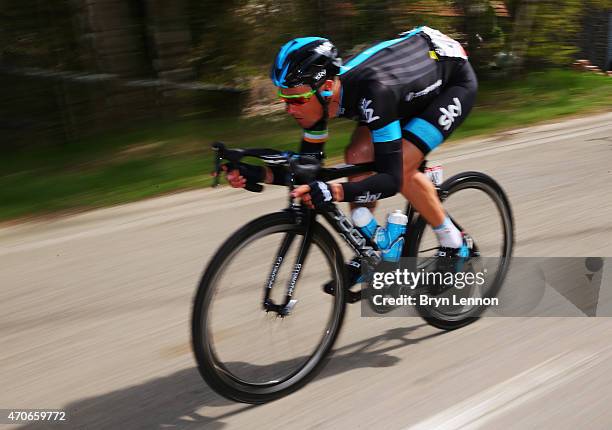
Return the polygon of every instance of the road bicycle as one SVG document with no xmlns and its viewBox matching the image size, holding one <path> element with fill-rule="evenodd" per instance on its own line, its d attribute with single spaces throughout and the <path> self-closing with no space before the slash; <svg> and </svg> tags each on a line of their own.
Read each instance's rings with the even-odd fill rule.
<svg viewBox="0 0 612 430">
<path fill-rule="evenodd" d="M 260 404 L 282 397 L 302 387 L 322 369 L 341 329 L 347 303 L 359 301 L 361 292 L 351 292 L 343 252 L 330 229 L 343 239 L 344 247 L 361 260 L 364 271 L 373 271 L 381 262 L 381 255 L 374 243 L 360 232 L 336 204 L 331 204 L 328 210 L 316 211 L 296 203 L 290 196 L 287 209 L 258 217 L 235 232 L 222 244 L 210 261 L 202 277 L 194 299 L 192 322 L 192 343 L 199 371 L 209 386 L 222 396 L 240 402 Z M 498 293 L 508 271 L 514 245 L 514 223 L 509 201 L 503 189 L 488 175 L 477 172 L 464 172 L 453 176 L 435 187 L 450 217 L 460 229 L 468 231 L 464 219 L 468 223 L 476 257 L 496 257 L 494 267 L 489 267 L 490 279 L 486 291 L 479 291 L 480 296 L 493 297 Z M 325 167 L 316 159 L 286 151 L 267 149 L 231 149 L 218 142 L 213 145 L 217 179 L 224 159 L 231 166 L 246 157 L 258 158 L 268 165 L 283 166 L 287 174 L 287 185 L 289 192 L 297 185 L 317 180 L 327 181 L 374 171 L 374 163 Z M 405 212 L 409 219 L 402 256 L 424 267 L 436 259 L 437 242 L 423 217 L 408 203 Z M 443 330 L 454 330 L 476 321 L 486 309 L 484 305 L 445 310 L 426 305 L 416 305 L 416 311 L 429 324 Z M 262 184 L 246 183 L 246 190 L 261 192 Z M 388 306 L 372 307 L 379 314 L 391 311 Z M 427 171 L 425 161 L 420 171 Z M 485 208 L 492 209 L 491 213 L 484 214 Z"/>
</svg>

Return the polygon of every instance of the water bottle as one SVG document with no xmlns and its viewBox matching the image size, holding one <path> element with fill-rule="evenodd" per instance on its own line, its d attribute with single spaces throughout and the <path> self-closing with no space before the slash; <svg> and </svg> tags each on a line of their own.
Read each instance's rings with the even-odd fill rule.
<svg viewBox="0 0 612 430">
<path fill-rule="evenodd" d="M 404 238 L 403 236 L 406 230 L 406 227 L 408 220 L 407 216 L 400 210 L 396 210 L 388 216 L 386 231 L 386 242 L 384 247 L 381 247 L 383 261 L 392 262 L 397 262 L 401 256 L 404 243 Z"/>
<path fill-rule="evenodd" d="M 354 223 L 360 230 L 364 235 L 371 239 L 375 236 L 377 231 L 381 228 L 372 214 L 370 210 L 364 207 L 359 207 L 352 211 L 352 219 Z"/>
</svg>

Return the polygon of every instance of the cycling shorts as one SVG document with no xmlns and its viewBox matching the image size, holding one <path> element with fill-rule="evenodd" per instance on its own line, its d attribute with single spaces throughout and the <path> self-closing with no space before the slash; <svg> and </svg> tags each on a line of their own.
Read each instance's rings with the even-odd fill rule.
<svg viewBox="0 0 612 430">
<path fill-rule="evenodd" d="M 425 155 L 437 147 L 451 135 L 456 128 L 460 125 L 470 112 L 474 104 L 478 86 L 476 76 L 472 67 L 467 60 L 453 64 L 457 67 L 452 73 L 449 82 L 433 100 L 418 114 L 400 121 L 403 138 L 415 144 L 421 151 Z"/>
</svg>

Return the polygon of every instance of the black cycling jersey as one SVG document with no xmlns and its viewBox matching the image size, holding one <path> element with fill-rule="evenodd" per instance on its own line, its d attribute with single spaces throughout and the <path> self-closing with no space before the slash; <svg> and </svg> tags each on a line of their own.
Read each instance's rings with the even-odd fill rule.
<svg viewBox="0 0 612 430">
<path fill-rule="evenodd" d="M 340 75 L 342 86 L 341 102 L 339 116 L 357 120 L 368 127 L 372 132 L 374 142 L 393 140 L 401 136 L 398 120 L 418 112 L 420 107 L 426 106 L 429 100 L 436 95 L 436 89 L 442 86 L 442 71 L 437 60 L 430 55 L 431 49 L 426 39 L 418 33 L 411 37 L 395 39 L 395 43 L 367 55 L 372 48 L 348 61 Z M 419 97 L 414 96 L 419 93 Z"/>
<path fill-rule="evenodd" d="M 412 142 L 425 154 L 441 144 L 463 120 L 473 105 L 477 88 L 476 78 L 461 45 L 438 31 L 427 27 L 419 27 L 395 39 L 378 43 L 348 60 L 340 70 L 341 94 L 339 116 L 353 119 L 368 127 L 371 132 L 375 153 L 375 162 L 378 173 L 362 181 L 343 184 L 345 201 L 369 201 L 390 196 L 399 191 L 403 174 L 401 148 L 402 137 Z M 305 130 L 302 148 L 305 152 L 311 152 L 327 139 L 326 125 L 321 121 L 313 130 Z"/>
</svg>

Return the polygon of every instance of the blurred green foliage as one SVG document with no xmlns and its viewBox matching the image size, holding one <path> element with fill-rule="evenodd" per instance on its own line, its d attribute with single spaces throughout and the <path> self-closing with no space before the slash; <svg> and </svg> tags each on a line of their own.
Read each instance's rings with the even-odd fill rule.
<svg viewBox="0 0 612 430">
<path fill-rule="evenodd" d="M 500 54 L 507 60 L 503 65 L 509 76 L 524 68 L 533 70 L 545 66 L 569 64 L 578 50 L 577 41 L 580 33 L 590 29 L 583 28 L 583 17 L 586 11 L 594 8 L 605 10 L 610 8 L 610 0 L 509 0 L 505 2 L 484 0 L 419 0 L 415 1 L 333 0 L 322 1 L 252 0 L 232 0 L 221 4 L 210 0 L 198 1 L 192 3 L 192 20 L 194 27 L 194 46 L 192 60 L 197 64 L 204 79 L 238 83 L 250 73 L 264 74 L 279 46 L 291 38 L 314 34 L 328 37 L 336 43 L 344 55 L 363 47 L 419 25 L 428 25 L 451 35 L 464 43 L 468 49 L 471 60 L 483 78 L 496 63 Z M 506 16 L 502 5 L 509 12 Z"/>
<path fill-rule="evenodd" d="M 344 54 L 350 53 L 360 46 L 384 39 L 419 25 L 427 25 L 448 33 L 466 44 L 477 69 L 488 69 L 498 52 L 512 52 L 521 67 L 537 68 L 543 65 L 568 64 L 577 50 L 576 40 L 580 33 L 589 30 L 582 27 L 582 19 L 587 10 L 598 9 L 605 11 L 612 7 L 612 0 L 509 0 L 503 1 L 473 0 L 226 0 L 176 0 L 177 7 L 185 12 L 192 41 L 188 62 L 206 82 L 246 85 L 249 75 L 265 73 L 278 47 L 291 38 L 311 34 L 323 35 L 334 40 Z M 90 10 L 96 0 L 57 0 L 37 1 L 1 0 L 0 5 L 0 61 L 4 64 L 71 70 L 81 70 L 79 50 L 84 43 L 79 17 Z M 151 33 L 152 14 L 163 13 L 165 9 L 153 7 L 155 0 L 128 0 L 130 10 L 144 21 L 130 26 L 142 25 L 144 32 Z M 150 49 L 155 40 L 151 39 L 142 44 Z M 501 14 L 505 7 L 509 15 Z"/>
<path fill-rule="evenodd" d="M 68 143 L 61 148 L 37 148 L 0 157 L 0 221 L 26 216 L 86 209 L 131 201 L 175 191 L 203 187 L 211 184 L 212 156 L 209 144 L 215 140 L 221 140 L 234 147 L 266 147 L 295 150 L 302 133 L 288 116 L 251 119 L 230 118 L 204 121 L 200 120 L 171 121 L 135 126 L 127 132 L 109 132 L 77 142 Z M 612 103 L 612 86 L 606 77 L 572 71 L 557 70 L 529 73 L 524 79 L 514 81 L 503 86 L 494 81 L 482 83 L 475 109 L 445 145 L 452 145 L 457 139 L 506 129 L 510 127 L 522 127 L 540 121 L 565 115 L 606 110 Z M 332 159 L 339 160 L 354 128 L 354 122 L 346 120 L 338 120 L 330 124 L 330 139 L 326 146 L 326 154 Z"/>
<path fill-rule="evenodd" d="M 512 23 L 512 35 L 509 47 L 519 59 L 519 66 L 535 69 L 544 66 L 569 64 L 579 50 L 577 43 L 581 33 L 592 31 L 592 29 L 584 27 L 585 23 L 584 17 L 587 12 L 598 9 L 603 14 L 612 7 L 612 2 L 608 0 L 509 0 L 509 7 L 514 17 Z"/>
<path fill-rule="evenodd" d="M 481 81 L 492 80 L 505 84 L 529 71 L 551 66 L 566 66 L 573 60 L 583 36 L 605 40 L 585 25 L 584 17 L 611 10 L 611 0 L 225 0 L 0 0 L 0 141 L 0 149 L 3 153 L 46 145 L 57 147 L 111 130 L 118 130 L 139 123 L 235 115 L 253 100 L 269 104 L 267 71 L 279 47 L 291 38 L 308 35 L 326 36 L 335 42 L 345 59 L 376 42 L 394 37 L 400 32 L 422 25 L 439 29 L 465 45 Z M 198 85 L 190 86 L 193 82 L 229 86 L 239 90 Z M 599 53 L 605 50 L 597 46 L 592 49 Z M 22 70 L 31 67 L 29 75 Z"/>
</svg>

